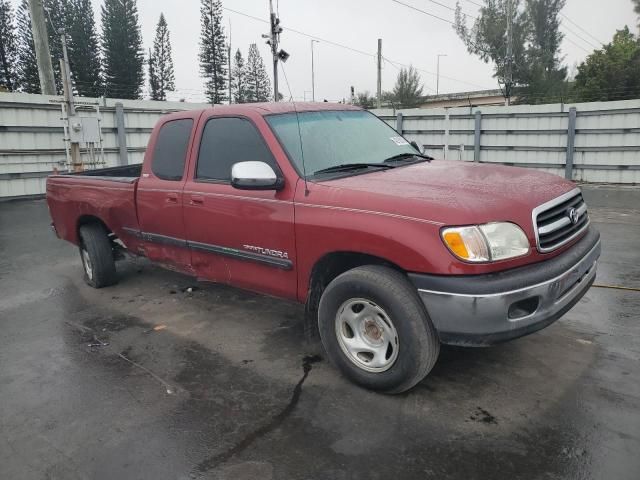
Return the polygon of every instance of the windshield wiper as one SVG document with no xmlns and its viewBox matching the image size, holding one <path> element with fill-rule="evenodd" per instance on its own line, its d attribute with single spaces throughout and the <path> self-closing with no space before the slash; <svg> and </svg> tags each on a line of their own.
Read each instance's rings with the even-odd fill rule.
<svg viewBox="0 0 640 480">
<path fill-rule="evenodd" d="M 429 156 L 418 153 L 412 153 L 407 152 L 394 155 L 384 160 L 384 162 L 388 163 L 400 161 L 406 161 L 410 160 L 414 158 L 418 158 L 420 160 L 414 160 L 414 162 L 425 161 L 429 161 L 434 159 Z"/>
<path fill-rule="evenodd" d="M 395 166 L 382 163 L 352 163 L 350 164 L 342 164 L 318 170 L 314 172 L 314 175 L 323 173 L 344 172 L 374 167 L 377 168 L 386 169 L 395 168 Z"/>
</svg>

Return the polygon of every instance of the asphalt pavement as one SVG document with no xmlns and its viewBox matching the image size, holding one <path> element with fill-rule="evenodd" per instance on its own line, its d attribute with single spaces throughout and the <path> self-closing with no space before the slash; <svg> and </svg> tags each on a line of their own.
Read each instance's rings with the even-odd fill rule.
<svg viewBox="0 0 640 480">
<path fill-rule="evenodd" d="M 0 479 L 320 479 L 335 480 L 358 479 L 640 479 L 640 291 L 594 287 L 569 314 L 543 331 L 503 345 L 481 349 L 444 348 L 433 372 L 413 390 L 400 396 L 383 396 L 352 385 L 327 363 L 320 346 L 304 342 L 301 306 L 219 285 L 201 283 L 138 259 L 118 263 L 120 284 L 98 291 L 84 285 L 77 249 L 53 236 L 44 200 L 0 202 Z M 603 249 L 596 285 L 640 288 L 640 187 L 584 187 L 592 221 L 602 233 Z"/>
</svg>

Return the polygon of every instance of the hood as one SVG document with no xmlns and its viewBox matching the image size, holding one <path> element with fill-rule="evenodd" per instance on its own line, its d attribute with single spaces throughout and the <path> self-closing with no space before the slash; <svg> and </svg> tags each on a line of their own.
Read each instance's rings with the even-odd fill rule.
<svg viewBox="0 0 640 480">
<path fill-rule="evenodd" d="M 510 221 L 518 224 L 528 232 L 532 231 L 531 213 L 533 208 L 575 188 L 574 184 L 558 176 L 530 169 L 455 161 L 433 161 L 322 182 L 318 184 L 328 188 L 326 192 L 328 203 L 349 207 L 403 215 L 432 221 L 447 225 L 460 225 L 501 221 Z"/>
</svg>

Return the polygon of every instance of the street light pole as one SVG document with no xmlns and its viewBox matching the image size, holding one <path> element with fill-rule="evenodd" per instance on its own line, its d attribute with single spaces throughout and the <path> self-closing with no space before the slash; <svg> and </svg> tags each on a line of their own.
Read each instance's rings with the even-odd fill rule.
<svg viewBox="0 0 640 480">
<path fill-rule="evenodd" d="M 269 0 L 270 14 L 270 41 L 269 41 L 272 53 L 274 86 L 274 99 L 275 103 L 279 100 L 278 96 L 279 92 L 278 85 L 278 45 L 280 29 L 279 26 L 279 21 L 273 9 L 273 4 L 272 0 Z"/>
<path fill-rule="evenodd" d="M 439 86 L 440 70 L 440 66 L 439 68 L 440 62 L 440 57 L 445 57 L 448 55 L 446 54 L 437 54 L 437 78 L 436 95 L 440 94 L 439 93 Z"/>
<path fill-rule="evenodd" d="M 318 40 L 311 39 L 311 63 L 312 85 L 312 101 L 315 102 L 315 83 L 314 64 L 314 47 L 313 49 L 314 42 L 319 44 Z"/>
</svg>

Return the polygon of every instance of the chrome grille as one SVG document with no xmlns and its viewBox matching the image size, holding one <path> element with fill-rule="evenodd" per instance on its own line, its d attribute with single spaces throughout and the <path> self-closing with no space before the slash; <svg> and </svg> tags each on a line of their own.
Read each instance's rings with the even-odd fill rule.
<svg viewBox="0 0 640 480">
<path fill-rule="evenodd" d="M 587 228 L 589 221 L 586 204 L 579 189 L 574 190 L 540 206 L 533 210 L 533 221 L 536 237 L 537 247 L 540 252 L 550 252 L 569 242 L 578 236 Z"/>
</svg>

